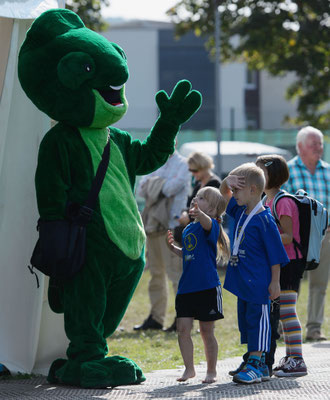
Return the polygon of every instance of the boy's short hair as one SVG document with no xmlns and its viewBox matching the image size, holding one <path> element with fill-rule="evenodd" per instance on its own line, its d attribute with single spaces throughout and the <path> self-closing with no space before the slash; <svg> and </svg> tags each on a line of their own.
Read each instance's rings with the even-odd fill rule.
<svg viewBox="0 0 330 400">
<path fill-rule="evenodd" d="M 266 169 L 268 174 L 268 178 L 267 189 L 270 189 L 280 187 L 289 179 L 289 169 L 286 160 L 282 156 L 275 154 L 267 155 L 259 156 L 256 161 L 256 165 L 261 165 Z"/>
<path fill-rule="evenodd" d="M 257 189 L 260 194 L 264 191 L 265 185 L 265 176 L 263 170 L 254 163 L 245 163 L 237 167 L 229 173 L 229 175 L 233 175 L 244 176 L 246 185 L 255 185 Z"/>
</svg>

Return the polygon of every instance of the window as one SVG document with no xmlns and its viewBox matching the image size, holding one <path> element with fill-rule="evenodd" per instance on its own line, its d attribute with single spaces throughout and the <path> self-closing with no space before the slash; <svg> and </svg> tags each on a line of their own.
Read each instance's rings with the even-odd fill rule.
<svg viewBox="0 0 330 400">
<path fill-rule="evenodd" d="M 246 72 L 246 80 L 245 87 L 248 89 L 256 89 L 257 87 L 257 72 L 258 71 L 254 70 L 247 69 Z"/>
</svg>

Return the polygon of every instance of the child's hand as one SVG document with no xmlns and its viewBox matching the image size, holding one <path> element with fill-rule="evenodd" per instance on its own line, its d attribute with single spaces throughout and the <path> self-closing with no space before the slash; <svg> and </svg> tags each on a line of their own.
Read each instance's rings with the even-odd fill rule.
<svg viewBox="0 0 330 400">
<path fill-rule="evenodd" d="M 240 189 L 244 188 L 245 184 L 245 177 L 241 176 L 233 175 L 228 175 L 226 178 L 226 183 L 229 189 L 231 190 L 236 189 Z"/>
<path fill-rule="evenodd" d="M 174 239 L 173 234 L 171 230 L 168 230 L 167 233 L 167 244 L 170 249 L 174 246 Z"/>
<path fill-rule="evenodd" d="M 201 212 L 201 211 L 198 206 L 196 202 L 193 201 L 192 204 L 192 206 L 189 210 L 189 214 L 193 219 L 197 219 Z"/>
<path fill-rule="evenodd" d="M 272 280 L 268 288 L 268 289 L 270 296 L 269 295 L 270 300 L 273 300 L 280 296 L 281 288 L 280 290 L 280 285 L 278 281 L 274 281 Z"/>
<path fill-rule="evenodd" d="M 178 220 L 181 225 L 185 226 L 189 224 L 190 222 L 189 216 L 187 212 L 188 211 L 183 211 L 181 215 Z"/>
<path fill-rule="evenodd" d="M 169 249 L 172 252 L 178 256 L 182 258 L 182 248 L 179 248 L 176 244 L 175 246 L 175 242 L 172 231 L 170 230 L 168 230 L 167 233 L 167 238 L 166 242 Z"/>
</svg>

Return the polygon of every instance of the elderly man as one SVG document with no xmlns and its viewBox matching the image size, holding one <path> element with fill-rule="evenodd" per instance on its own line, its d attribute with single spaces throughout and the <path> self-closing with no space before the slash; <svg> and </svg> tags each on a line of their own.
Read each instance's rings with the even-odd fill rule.
<svg viewBox="0 0 330 400">
<path fill-rule="evenodd" d="M 298 155 L 288 162 L 290 173 L 289 181 L 284 185 L 284 189 L 291 193 L 295 193 L 300 188 L 304 189 L 310 196 L 320 201 L 329 212 L 330 200 L 330 165 L 321 159 L 323 152 L 323 135 L 321 131 L 311 126 L 308 126 L 301 129 L 298 133 L 296 139 L 296 149 Z M 309 282 L 308 313 L 306 328 L 306 340 L 313 341 L 317 341 L 326 340 L 322 333 L 321 328 L 324 317 L 324 311 L 326 292 L 329 277 L 330 257 L 330 227 L 327 232 L 322 244 L 320 259 L 320 263 L 317 269 L 308 272 Z"/>
</svg>

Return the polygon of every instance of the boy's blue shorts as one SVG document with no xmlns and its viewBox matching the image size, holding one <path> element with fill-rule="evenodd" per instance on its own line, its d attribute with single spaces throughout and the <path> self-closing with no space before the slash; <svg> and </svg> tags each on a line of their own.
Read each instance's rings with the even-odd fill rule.
<svg viewBox="0 0 330 400">
<path fill-rule="evenodd" d="M 260 351 L 265 352 L 269 351 L 271 335 L 270 318 L 269 320 L 270 308 L 270 302 L 267 304 L 254 304 L 238 298 L 237 306 L 238 318 L 238 324 L 241 336 L 241 343 L 243 344 L 248 343 L 248 352 Z"/>
</svg>

